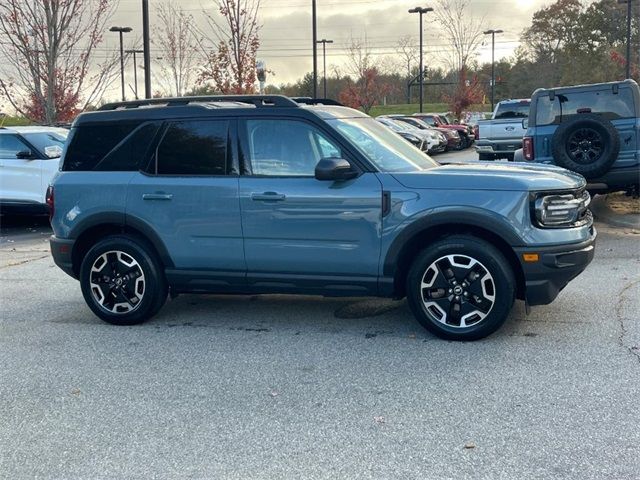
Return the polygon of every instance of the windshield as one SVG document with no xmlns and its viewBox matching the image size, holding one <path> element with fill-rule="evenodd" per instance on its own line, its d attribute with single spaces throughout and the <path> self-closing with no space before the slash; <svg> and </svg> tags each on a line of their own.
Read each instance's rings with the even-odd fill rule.
<svg viewBox="0 0 640 480">
<path fill-rule="evenodd" d="M 382 172 L 412 172 L 425 170 L 438 166 L 439 164 L 398 135 L 389 130 L 372 118 L 346 118 L 329 120 L 330 124 L 346 137 Z"/>
<path fill-rule="evenodd" d="M 22 136 L 49 158 L 57 158 L 61 156 L 66 139 L 68 135 L 68 131 L 63 129 L 59 129 L 54 131 L 26 133 Z"/>
</svg>

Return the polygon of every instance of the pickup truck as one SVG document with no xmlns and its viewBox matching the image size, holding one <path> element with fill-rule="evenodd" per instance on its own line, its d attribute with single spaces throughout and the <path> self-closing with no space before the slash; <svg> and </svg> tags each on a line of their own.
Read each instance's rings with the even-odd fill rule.
<svg viewBox="0 0 640 480">
<path fill-rule="evenodd" d="M 530 99 L 518 99 L 516 100 L 506 100 L 498 103 L 490 120 L 478 121 L 478 138 L 476 142 L 476 150 L 479 155 L 479 160 L 493 160 L 504 158 L 513 161 L 515 151 L 521 148 L 525 131 L 522 121 L 529 116 Z"/>
</svg>

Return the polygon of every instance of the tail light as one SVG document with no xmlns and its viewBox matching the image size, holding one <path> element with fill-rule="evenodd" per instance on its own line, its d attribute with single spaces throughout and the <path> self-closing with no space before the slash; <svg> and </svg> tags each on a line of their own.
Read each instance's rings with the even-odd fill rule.
<svg viewBox="0 0 640 480">
<path fill-rule="evenodd" d="M 54 214 L 54 190 L 53 186 L 49 185 L 47 190 L 46 193 L 45 201 L 49 211 L 49 216 L 50 220 L 51 220 Z"/>
<path fill-rule="evenodd" d="M 529 161 L 533 161 L 534 159 L 534 151 L 533 138 L 531 137 L 524 137 L 523 140 L 523 156 L 525 160 Z"/>
</svg>

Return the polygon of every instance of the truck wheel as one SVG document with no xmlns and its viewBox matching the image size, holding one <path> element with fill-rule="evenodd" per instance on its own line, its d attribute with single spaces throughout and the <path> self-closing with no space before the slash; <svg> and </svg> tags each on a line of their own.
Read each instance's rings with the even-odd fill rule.
<svg viewBox="0 0 640 480">
<path fill-rule="evenodd" d="M 589 179 L 600 177 L 608 171 L 617 158 L 620 148 L 620 137 L 614 125 L 609 121 L 595 114 L 578 114 L 573 118 L 560 125 L 554 134 L 551 142 L 553 157 L 557 165 L 578 173 Z"/>
<path fill-rule="evenodd" d="M 495 160 L 495 156 L 493 154 L 479 153 L 479 161 L 491 161 Z"/>
<path fill-rule="evenodd" d="M 407 297 L 410 308 L 420 324 L 432 333 L 442 338 L 453 340 L 475 340 L 483 338 L 496 331 L 505 321 L 513 305 L 515 297 L 515 281 L 514 274 L 508 262 L 500 252 L 488 242 L 469 235 L 452 235 L 435 242 L 420 253 L 411 266 L 407 279 Z"/>
<path fill-rule="evenodd" d="M 149 247 L 135 237 L 123 236 L 110 236 L 99 242 L 88 251 L 81 264 L 80 275 L 81 289 L 86 302 L 93 312 L 104 321 L 117 325 L 132 325 L 141 323 L 150 318 L 158 312 L 166 300 L 168 292 L 168 285 L 159 261 Z"/>
</svg>

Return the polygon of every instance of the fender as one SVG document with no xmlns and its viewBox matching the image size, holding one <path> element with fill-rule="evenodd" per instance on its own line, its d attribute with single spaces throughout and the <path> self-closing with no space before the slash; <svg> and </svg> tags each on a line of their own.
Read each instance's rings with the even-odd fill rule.
<svg viewBox="0 0 640 480">
<path fill-rule="evenodd" d="M 510 224 L 507 219 L 493 212 L 481 208 L 471 207 L 452 206 L 427 210 L 420 213 L 418 218 L 412 217 L 398 227 L 395 232 L 399 231 L 387 251 L 383 265 L 383 276 L 394 276 L 398 259 L 405 245 L 416 235 L 425 230 L 443 225 L 464 226 L 478 227 L 490 232 L 501 238 L 511 246 L 524 246 L 526 242 L 517 234 L 517 228 Z"/>
</svg>

